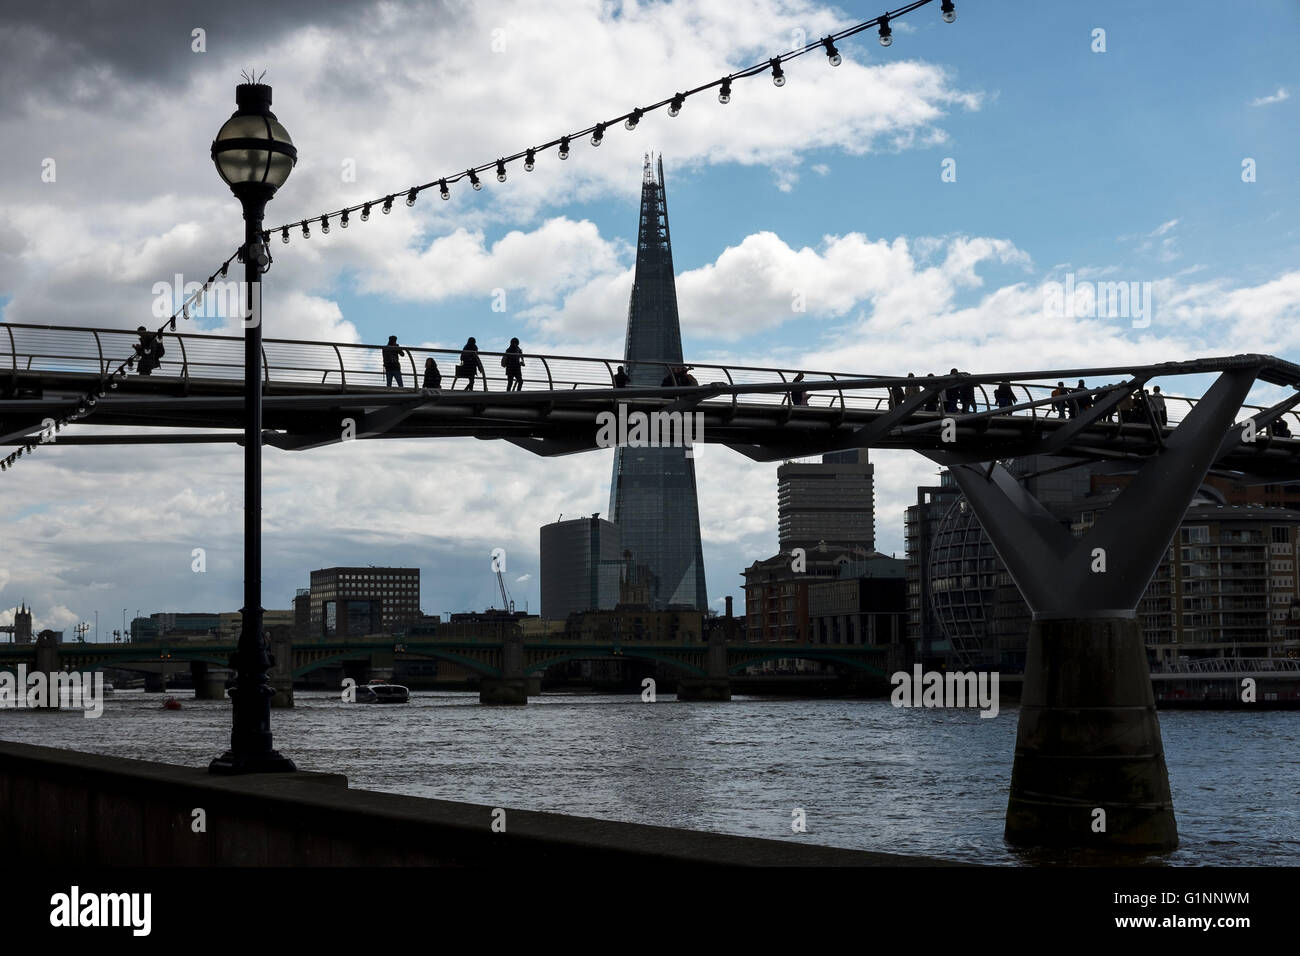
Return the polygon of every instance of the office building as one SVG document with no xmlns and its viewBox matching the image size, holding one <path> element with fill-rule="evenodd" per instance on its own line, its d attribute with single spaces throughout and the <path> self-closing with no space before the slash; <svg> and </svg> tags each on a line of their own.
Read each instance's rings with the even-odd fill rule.
<svg viewBox="0 0 1300 956">
<path fill-rule="evenodd" d="M 611 522 L 594 515 L 590 517 L 557 521 L 540 528 L 541 618 L 561 621 L 573 613 L 613 609 L 619 602 L 620 579 L 623 562 L 619 528 Z"/>
<path fill-rule="evenodd" d="M 310 577 L 310 625 L 312 638 L 332 638 L 404 632 L 408 625 L 420 616 L 420 573 L 418 568 L 373 567 L 334 567 L 312 571 Z"/>
<path fill-rule="evenodd" d="M 824 454 L 820 462 L 788 462 L 778 467 L 778 526 L 780 551 L 787 552 L 800 547 L 810 551 L 822 543 L 834 549 L 874 551 L 874 466 L 868 462 L 867 449 Z"/>
</svg>

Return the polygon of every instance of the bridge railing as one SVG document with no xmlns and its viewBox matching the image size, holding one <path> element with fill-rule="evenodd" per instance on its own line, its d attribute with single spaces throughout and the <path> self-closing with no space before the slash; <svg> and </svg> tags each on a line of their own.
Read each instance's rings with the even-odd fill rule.
<svg viewBox="0 0 1300 956">
<path fill-rule="evenodd" d="M 7 371 L 111 375 L 124 360 L 135 355 L 138 336 L 129 330 L 0 323 L 0 376 Z M 262 376 L 272 386 L 328 386 L 349 391 L 387 388 L 381 345 L 278 339 L 263 340 Z M 676 363 L 654 362 L 625 363 L 619 359 L 523 353 L 523 389 L 566 392 L 613 388 L 618 367 L 625 364 L 633 386 L 658 386 L 675 383 L 669 374 Z M 840 372 L 697 363 L 688 366 L 690 378 L 677 384 L 718 384 L 730 387 L 789 384 L 791 388 L 706 397 L 704 405 L 790 406 L 795 376 L 802 373 L 804 387 L 835 383 L 849 377 Z M 153 376 L 198 381 L 243 380 L 243 337 L 179 332 L 164 333 L 165 354 Z M 413 391 L 423 386 L 425 363 L 431 359 L 440 372 L 442 390 L 465 390 L 470 380 L 457 374 L 462 351 L 401 345 L 402 387 Z M 807 389 L 804 406 L 824 410 L 877 410 L 889 407 L 897 396 L 883 386 Z M 1012 381 L 1013 402 L 1023 406 L 1012 414 L 1041 417 L 1059 414 L 1049 400 L 1056 383 L 1048 381 Z M 475 369 L 474 391 L 504 392 L 508 382 L 500 351 L 479 351 L 482 373 Z M 995 382 L 975 383 L 974 410 L 982 413 L 996 408 Z M 1169 423 L 1176 424 L 1195 401 L 1185 396 L 1165 395 Z M 898 393 L 908 386 L 926 387 L 925 374 L 897 385 Z M 1294 433 L 1300 434 L 1300 413 L 1289 411 Z M 1098 390 L 1117 383 L 1090 383 L 1089 390 Z M 1260 408 L 1246 405 L 1247 414 Z"/>
<path fill-rule="evenodd" d="M 1152 669 L 1152 673 L 1204 674 L 1252 672 L 1257 673 L 1288 673 L 1300 676 L 1300 659 L 1290 658 L 1252 658 L 1227 657 L 1223 658 L 1209 658 L 1185 661 L 1171 661 Z"/>
</svg>

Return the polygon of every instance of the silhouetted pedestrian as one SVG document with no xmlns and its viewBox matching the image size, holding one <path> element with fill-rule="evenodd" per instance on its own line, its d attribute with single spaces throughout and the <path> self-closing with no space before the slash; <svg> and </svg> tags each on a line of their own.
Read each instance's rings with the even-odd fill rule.
<svg viewBox="0 0 1300 956">
<path fill-rule="evenodd" d="M 995 400 L 998 408 L 1004 408 L 1012 406 L 1015 402 L 1013 389 L 1009 381 L 1004 381 L 997 386 L 994 393 Z"/>
<path fill-rule="evenodd" d="M 1079 414 L 1090 409 L 1093 404 L 1093 397 L 1091 392 L 1087 389 L 1084 379 L 1079 379 L 1076 388 L 1077 395 L 1072 399 L 1070 406 L 1071 417 L 1075 417 Z"/>
<path fill-rule="evenodd" d="M 806 395 L 806 391 L 804 388 L 792 387 L 788 394 L 789 399 L 792 406 L 806 406 L 807 402 Z M 804 372 L 798 372 L 792 381 L 792 384 L 804 381 Z"/>
<path fill-rule="evenodd" d="M 1129 392 L 1119 401 L 1116 408 L 1118 419 L 1121 424 L 1129 422 L 1133 420 L 1133 412 L 1135 405 L 1133 393 Z"/>
<path fill-rule="evenodd" d="M 914 380 L 906 386 L 905 393 L 905 398 L 910 398 L 914 396 L 919 395 L 921 391 L 920 386 L 913 383 L 916 377 L 914 373 L 908 372 L 908 380 Z"/>
<path fill-rule="evenodd" d="M 423 388 L 433 390 L 440 389 L 441 385 L 441 374 L 434 359 L 430 357 L 426 359 L 424 367 Z"/>
<path fill-rule="evenodd" d="M 161 341 L 161 336 L 157 333 L 151 332 L 144 326 L 138 326 L 137 331 L 140 341 L 133 347 L 138 356 L 139 368 L 139 374 L 146 376 L 150 375 L 152 371 L 160 366 L 160 360 L 165 353 L 165 349 Z"/>
<path fill-rule="evenodd" d="M 512 338 L 506 352 L 501 359 L 501 364 L 506 370 L 506 391 L 521 391 L 523 386 L 522 368 L 525 363 L 518 338 Z"/>
<path fill-rule="evenodd" d="M 943 395 L 943 408 L 945 412 L 954 412 L 958 411 L 960 396 L 960 384 L 954 383 L 945 388 Z M 950 370 L 950 376 L 955 376 L 959 374 L 956 368 Z"/>
<path fill-rule="evenodd" d="M 473 390 L 475 374 L 481 374 L 483 378 L 484 391 L 487 391 L 487 379 L 485 370 L 478 352 L 478 348 L 474 337 L 469 337 L 462 351 L 459 362 L 456 367 L 452 386 L 454 390 L 456 381 L 461 378 L 465 378 L 468 384 L 464 390 Z"/>
<path fill-rule="evenodd" d="M 1063 381 L 1059 381 L 1057 387 L 1052 390 L 1051 397 L 1055 400 L 1051 403 L 1056 410 L 1059 418 L 1065 418 L 1067 415 L 1067 403 L 1063 398 L 1067 393 Z"/>
<path fill-rule="evenodd" d="M 935 412 L 939 410 L 940 403 L 943 397 L 943 392 L 939 391 L 927 398 L 923 405 L 923 410 L 930 412 Z M 927 373 L 926 379 L 932 379 L 935 377 L 933 373 Z M 932 387 L 934 383 L 927 383 L 927 387 Z"/>
<path fill-rule="evenodd" d="M 396 335 L 389 335 L 388 344 L 381 350 L 386 381 L 386 386 L 391 386 L 395 380 L 398 387 L 404 387 L 400 359 L 406 354 L 405 350 L 399 347 Z"/>
<path fill-rule="evenodd" d="M 624 388 L 628 386 L 630 380 L 624 366 L 619 365 L 614 377 L 614 386 L 617 388 Z"/>
<path fill-rule="evenodd" d="M 1272 437 L 1291 438 L 1291 433 L 1289 427 L 1286 422 L 1284 417 L 1278 417 L 1270 427 L 1270 433 Z"/>
<path fill-rule="evenodd" d="M 974 383 L 968 382 L 962 384 L 959 389 L 959 393 L 961 409 L 962 413 L 972 413 L 976 411 L 975 387 Z"/>
<path fill-rule="evenodd" d="M 1134 406 L 1131 413 L 1131 420 L 1138 423 L 1149 424 L 1149 407 L 1146 400 L 1146 395 L 1144 389 L 1139 389 L 1133 393 Z"/>
<path fill-rule="evenodd" d="M 892 408 L 902 405 L 905 399 L 905 394 L 903 386 L 899 385 L 893 385 L 888 387 L 889 397 L 889 406 Z"/>
<path fill-rule="evenodd" d="M 1152 391 L 1148 398 L 1149 406 L 1159 425 L 1163 427 L 1168 425 L 1168 418 L 1164 395 L 1162 394 L 1159 386 L 1154 386 Z"/>
</svg>

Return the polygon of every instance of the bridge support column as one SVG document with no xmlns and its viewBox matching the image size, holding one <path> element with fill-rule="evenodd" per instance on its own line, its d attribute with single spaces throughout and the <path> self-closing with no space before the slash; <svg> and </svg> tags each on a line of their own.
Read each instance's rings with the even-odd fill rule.
<svg viewBox="0 0 1300 956">
<path fill-rule="evenodd" d="M 48 635 L 36 639 L 35 654 L 35 671 L 44 673 L 46 682 L 45 709 L 60 709 L 60 697 L 56 676 L 60 669 L 58 657 L 58 646 L 53 637 Z M 26 693 L 26 688 L 21 688 L 20 693 Z"/>
<path fill-rule="evenodd" d="M 711 633 L 708 643 L 706 674 L 705 678 L 681 678 L 678 683 L 677 698 L 684 701 L 731 701 L 731 684 L 727 669 L 726 642 L 725 634 Z"/>
<path fill-rule="evenodd" d="M 144 672 L 144 690 L 148 693 L 160 693 L 165 691 L 165 673 Z"/>
<path fill-rule="evenodd" d="M 1021 845 L 1170 850 L 1178 845 L 1177 829 L 1144 642 L 1135 610 L 1208 469 L 1220 453 L 1236 413 L 1255 379 L 1255 368 L 1225 371 L 1181 424 L 1081 539 L 1077 539 L 1000 464 L 989 468 L 954 463 L 951 472 L 1033 612 L 1005 830 L 1006 840 Z M 945 464 L 943 454 L 930 455 Z"/>
<path fill-rule="evenodd" d="M 195 700 L 225 700 L 225 685 L 230 672 L 225 669 L 216 668 L 204 661 L 193 661 L 190 666 L 194 689 Z"/>
<path fill-rule="evenodd" d="M 507 635 L 503 641 L 501 677 L 484 677 L 480 684 L 480 703 L 492 705 L 526 705 L 528 697 L 529 680 L 524 671 L 523 662 L 523 636 L 517 633 Z"/>
<path fill-rule="evenodd" d="M 294 708 L 294 699 L 292 673 L 292 645 L 288 627 L 276 627 L 272 635 L 271 644 L 271 666 L 268 673 L 273 694 L 269 705 L 273 708 Z"/>
</svg>

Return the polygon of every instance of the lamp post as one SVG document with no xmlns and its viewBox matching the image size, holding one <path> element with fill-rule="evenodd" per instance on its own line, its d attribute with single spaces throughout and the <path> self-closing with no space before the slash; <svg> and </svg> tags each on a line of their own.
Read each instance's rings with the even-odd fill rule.
<svg viewBox="0 0 1300 956">
<path fill-rule="evenodd" d="M 226 774 L 295 771 L 294 763 L 273 750 L 270 726 L 270 698 L 274 692 L 268 679 L 269 660 L 261 599 L 261 532 L 262 342 L 260 277 L 269 263 L 262 233 L 264 207 L 287 178 L 298 156 L 287 132 L 271 111 L 271 86 L 250 81 L 236 86 L 237 109 L 221 128 L 210 149 L 218 173 L 242 204 L 246 237 L 240 256 L 245 268 L 245 304 L 244 565 L 244 605 L 241 609 L 241 631 L 232 665 L 236 672 L 232 698 L 231 749 L 210 763 L 209 772 Z"/>
</svg>

